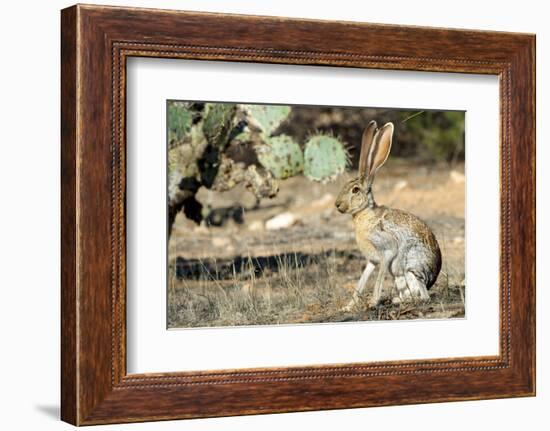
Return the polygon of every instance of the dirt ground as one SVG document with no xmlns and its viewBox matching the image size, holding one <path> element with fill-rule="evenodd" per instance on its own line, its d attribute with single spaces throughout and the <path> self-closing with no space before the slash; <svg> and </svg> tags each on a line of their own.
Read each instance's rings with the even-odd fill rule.
<svg viewBox="0 0 550 431">
<path fill-rule="evenodd" d="M 282 181 L 276 198 L 256 203 L 253 195 L 239 187 L 223 194 L 201 189 L 197 198 L 211 210 L 206 222 L 199 227 L 181 214 L 177 217 L 169 244 L 168 327 L 194 327 L 380 320 L 444 318 L 459 318 L 465 315 L 464 257 L 465 253 L 464 203 L 465 199 L 464 166 L 458 165 L 451 168 L 446 164 L 421 166 L 394 158 L 377 177 L 374 188 L 377 203 L 410 211 L 426 221 L 435 233 L 441 248 L 443 263 L 437 282 L 430 290 L 430 303 L 391 304 L 392 281 L 389 275 L 385 282 L 386 300 L 376 309 L 367 307 L 375 274 L 371 279 L 360 301 L 351 312 L 341 311 L 351 298 L 365 262 L 355 243 L 351 217 L 337 212 L 333 202 L 341 186 L 353 173 L 343 176 L 334 183 L 325 185 L 314 183 L 301 176 Z"/>
</svg>

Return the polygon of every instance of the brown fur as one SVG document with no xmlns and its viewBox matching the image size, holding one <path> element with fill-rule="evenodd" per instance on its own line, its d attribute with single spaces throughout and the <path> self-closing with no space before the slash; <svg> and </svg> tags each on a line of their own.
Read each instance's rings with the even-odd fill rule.
<svg viewBox="0 0 550 431">
<path fill-rule="evenodd" d="M 378 130 L 375 122 L 371 122 L 363 134 L 362 150 L 359 176 L 344 185 L 336 200 L 336 207 L 341 213 L 352 214 L 357 244 L 362 253 L 370 263 L 380 267 L 371 302 L 371 306 L 379 303 L 385 272 L 389 271 L 395 280 L 401 299 L 407 295 L 403 283 L 409 288 L 409 296 L 412 291 L 423 299 L 429 300 L 427 289 L 434 284 L 441 269 L 441 256 L 440 249 L 434 234 L 424 222 L 412 214 L 401 210 L 378 206 L 374 200 L 372 189 L 375 172 L 386 162 L 390 151 L 394 127 L 390 122 Z M 355 297 L 345 309 L 349 309 L 365 286 L 371 273 L 368 264 L 359 282 Z"/>
<path fill-rule="evenodd" d="M 376 263 L 380 260 L 379 252 L 373 244 L 370 238 L 375 231 L 383 229 L 386 224 L 395 225 L 397 229 L 408 237 L 423 245 L 431 259 L 427 259 L 426 263 L 432 276 L 426 277 L 426 287 L 431 287 L 436 279 L 441 267 L 441 253 L 436 237 L 428 226 L 420 219 L 414 215 L 402 210 L 375 205 L 373 209 L 368 206 L 368 191 L 360 179 L 353 179 L 344 186 L 336 200 L 336 206 L 341 213 L 348 213 L 352 215 L 357 243 L 362 254 L 370 260 Z M 357 193 L 353 193 L 353 189 L 358 189 Z"/>
<path fill-rule="evenodd" d="M 372 256 L 376 262 L 377 260 L 377 252 L 369 237 L 371 233 L 377 226 L 385 214 L 385 207 L 378 207 L 373 210 L 368 209 L 368 208 L 357 213 L 353 217 L 353 222 L 355 230 L 356 241 L 360 250 L 364 256 Z"/>
</svg>

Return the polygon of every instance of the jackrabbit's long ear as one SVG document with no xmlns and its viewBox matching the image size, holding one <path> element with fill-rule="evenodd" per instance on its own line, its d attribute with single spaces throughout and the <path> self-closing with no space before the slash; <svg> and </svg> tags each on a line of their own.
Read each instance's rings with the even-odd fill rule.
<svg viewBox="0 0 550 431">
<path fill-rule="evenodd" d="M 376 132 L 378 130 L 376 121 L 372 120 L 365 129 L 362 136 L 362 140 L 360 156 L 359 165 L 359 177 L 364 180 L 367 176 L 367 168 L 368 166 L 367 161 L 372 148 L 373 139 Z"/>
<path fill-rule="evenodd" d="M 377 170 L 387 161 L 391 148 L 394 129 L 393 123 L 389 122 L 384 125 L 376 134 L 374 137 L 372 146 L 367 159 L 368 171 L 367 177 L 371 184 Z"/>
</svg>

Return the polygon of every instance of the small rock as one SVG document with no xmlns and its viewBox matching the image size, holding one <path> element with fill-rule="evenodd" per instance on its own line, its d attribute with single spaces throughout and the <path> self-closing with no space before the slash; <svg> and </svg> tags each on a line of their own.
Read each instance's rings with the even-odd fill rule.
<svg viewBox="0 0 550 431">
<path fill-rule="evenodd" d="M 307 215 L 322 214 L 328 210 L 330 211 L 334 208 L 335 204 L 335 197 L 330 193 L 326 193 L 320 198 L 310 202 L 294 210 L 294 212 L 302 216 Z"/>
<path fill-rule="evenodd" d="M 248 229 L 251 231 L 262 231 L 264 228 L 264 224 L 259 220 L 255 220 L 249 224 Z"/>
<path fill-rule="evenodd" d="M 465 182 L 465 178 L 464 174 L 454 170 L 452 170 L 449 175 L 452 181 L 457 184 L 462 184 Z"/>
<path fill-rule="evenodd" d="M 298 220 L 295 214 L 288 212 L 284 212 L 266 221 L 265 226 L 266 230 L 276 230 L 290 227 L 295 224 Z"/>
<path fill-rule="evenodd" d="M 323 208 L 325 208 L 329 206 L 333 206 L 335 201 L 335 196 L 330 193 L 325 193 L 322 197 L 312 202 L 312 206 L 317 206 Z"/>
<path fill-rule="evenodd" d="M 393 192 L 398 192 L 402 190 L 408 186 L 408 182 L 405 180 L 401 180 L 396 183 L 393 189 L 395 191 Z"/>
</svg>

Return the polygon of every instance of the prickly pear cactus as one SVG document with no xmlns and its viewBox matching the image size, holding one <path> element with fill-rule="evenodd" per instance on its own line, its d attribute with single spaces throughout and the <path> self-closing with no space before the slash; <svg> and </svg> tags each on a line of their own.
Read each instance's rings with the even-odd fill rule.
<svg viewBox="0 0 550 431">
<path fill-rule="evenodd" d="M 209 144 L 222 150 L 229 142 L 228 138 L 231 131 L 236 110 L 236 104 L 228 104 L 214 103 L 212 104 L 206 104 L 206 113 L 202 127 L 205 136 Z"/>
<path fill-rule="evenodd" d="M 348 154 L 345 148 L 337 138 L 323 135 L 318 135 L 310 138 L 305 145 L 304 156 L 304 175 L 312 180 L 326 183 L 334 180 L 338 176 L 343 173 L 349 160 Z"/>
<path fill-rule="evenodd" d="M 272 136 L 276 129 L 291 115 L 291 108 L 287 106 L 261 105 L 252 105 L 245 108 L 251 117 L 251 121 L 259 131 L 261 144 L 256 146 L 256 151 L 260 164 L 274 175 L 277 179 L 285 179 L 303 172 L 309 179 L 325 183 L 333 180 L 343 172 L 348 161 L 348 156 L 344 146 L 338 139 L 329 136 L 319 135 L 312 136 L 304 148 L 307 155 L 303 154 L 300 145 L 287 135 Z"/>
<path fill-rule="evenodd" d="M 265 145 L 259 146 L 256 150 L 258 159 L 262 166 L 269 170 L 277 179 L 284 179 L 296 175 L 303 171 L 303 165 L 304 163 L 302 150 L 298 144 L 292 140 L 292 138 L 286 135 L 280 135 L 268 139 Z"/>
<path fill-rule="evenodd" d="M 292 137 L 282 134 L 277 135 L 277 129 L 290 117 L 292 110 L 290 106 L 268 105 L 241 105 L 226 103 L 206 103 L 169 101 L 167 110 L 169 147 L 168 164 L 169 231 L 178 212 L 183 211 L 188 218 L 200 222 L 203 216 L 202 205 L 195 198 L 197 191 L 202 187 L 220 191 L 228 190 L 242 183 L 258 199 L 275 196 L 278 191 L 277 179 L 281 180 L 303 173 L 310 179 L 324 183 L 332 180 L 344 171 L 347 161 L 347 153 L 342 143 L 337 138 L 321 135 L 313 135 L 305 145 L 305 151 Z M 261 166 L 239 164 L 226 155 L 228 148 L 237 145 L 251 145 Z"/>
<path fill-rule="evenodd" d="M 192 112 L 186 108 L 184 103 L 180 102 L 169 102 L 167 111 L 168 119 L 168 137 L 169 143 L 180 141 L 190 132 L 192 124 Z"/>
<path fill-rule="evenodd" d="M 262 133 L 268 137 L 272 135 L 275 131 L 289 116 L 291 112 L 291 107 L 278 105 L 244 105 L 247 112 L 252 123 L 260 129 Z"/>
</svg>

